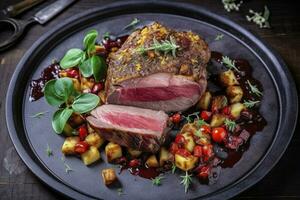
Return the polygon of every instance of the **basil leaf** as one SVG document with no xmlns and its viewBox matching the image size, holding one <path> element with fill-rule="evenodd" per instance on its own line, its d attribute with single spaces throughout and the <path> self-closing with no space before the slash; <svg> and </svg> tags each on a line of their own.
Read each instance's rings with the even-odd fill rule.
<svg viewBox="0 0 300 200">
<path fill-rule="evenodd" d="M 80 49 L 75 48 L 68 50 L 66 54 L 64 56 L 60 62 L 60 64 L 61 68 L 65 69 L 73 67 L 79 64 L 81 61 L 84 54 L 84 52 Z"/>
<path fill-rule="evenodd" d="M 72 79 L 68 78 L 60 78 L 58 79 L 57 79 L 54 85 L 56 94 L 60 97 L 65 101 L 67 101 L 69 97 L 70 97 L 74 90 L 73 82 Z"/>
<path fill-rule="evenodd" d="M 62 133 L 63 130 L 68 120 L 72 114 L 73 112 L 73 110 L 69 108 L 64 108 L 66 109 L 60 109 L 55 112 L 52 119 L 52 126 L 55 132 L 59 134 Z"/>
<path fill-rule="evenodd" d="M 101 57 L 95 55 L 91 57 L 91 65 L 94 77 L 96 82 L 98 82 L 105 77 L 107 68 L 105 60 Z"/>
<path fill-rule="evenodd" d="M 98 96 L 94 94 L 89 93 L 85 93 L 80 95 L 75 98 L 73 103 L 72 106 L 73 110 L 76 112 L 80 113 L 80 114 L 88 112 L 95 108 L 98 104 L 100 100 Z"/>
<path fill-rule="evenodd" d="M 44 88 L 44 92 L 45 98 L 48 104 L 50 104 L 52 106 L 58 106 L 65 102 L 64 97 L 63 97 L 58 94 L 57 93 L 55 87 L 56 80 L 51 80 L 47 82 Z"/>
<path fill-rule="evenodd" d="M 89 76 L 93 75 L 93 73 L 91 63 L 91 58 L 90 58 L 86 60 L 79 65 L 79 69 L 81 73 L 84 77 L 91 77 Z"/>
<path fill-rule="evenodd" d="M 95 48 L 95 46 L 96 40 L 98 36 L 98 32 L 95 30 L 91 30 L 91 32 L 90 30 L 84 38 L 83 43 L 85 49 L 88 53 L 89 55 L 89 52 L 93 51 Z"/>
</svg>

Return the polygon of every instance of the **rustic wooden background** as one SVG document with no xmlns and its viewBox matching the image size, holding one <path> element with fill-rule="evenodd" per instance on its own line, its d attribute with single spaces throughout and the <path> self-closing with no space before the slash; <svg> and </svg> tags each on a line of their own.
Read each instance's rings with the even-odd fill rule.
<svg viewBox="0 0 300 200">
<path fill-rule="evenodd" d="M 9 138 L 5 118 L 5 97 L 10 79 L 18 62 L 26 51 L 40 36 L 68 17 L 75 15 L 86 10 L 113 1 L 105 0 L 80 0 L 45 26 L 36 25 L 30 29 L 22 41 L 17 45 L 3 53 L 0 53 L 0 158 L 0 199 L 20 199 L 24 200 L 49 199 L 63 199 L 63 197 L 59 196 L 44 185 L 27 169 L 17 155 Z M 293 76 L 298 88 L 300 87 L 300 7 L 297 1 L 287 0 L 245 0 L 240 12 L 227 13 L 223 8 L 221 0 L 191 0 L 187 2 L 198 4 L 220 15 L 227 17 L 248 29 L 258 35 L 271 45 L 274 49 L 278 51 L 286 62 Z M 242 193 L 235 199 L 300 199 L 300 160 L 299 162 L 300 145 L 299 124 L 293 138 L 287 150 L 277 165 L 265 178 L 250 189 Z M 268 5 L 271 12 L 271 29 L 260 29 L 255 25 L 246 21 L 245 16 L 249 8 L 256 10 L 262 10 L 264 5 Z M 23 19 L 27 18 L 46 5 L 54 1 L 49 1 L 34 8 L 20 16 Z M 6 1 L 0 0 L 0 10 L 10 4 L 18 2 L 19 0 Z"/>
</svg>

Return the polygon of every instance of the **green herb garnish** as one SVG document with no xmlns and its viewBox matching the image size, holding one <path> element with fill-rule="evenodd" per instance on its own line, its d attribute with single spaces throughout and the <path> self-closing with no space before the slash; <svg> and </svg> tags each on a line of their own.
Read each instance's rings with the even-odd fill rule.
<svg viewBox="0 0 300 200">
<path fill-rule="evenodd" d="M 162 185 L 161 184 L 161 180 L 165 177 L 161 176 L 158 176 L 153 179 L 152 180 L 152 184 L 158 186 Z"/>
<path fill-rule="evenodd" d="M 246 15 L 246 17 L 247 21 L 251 22 L 251 21 L 258 25 L 261 28 L 270 28 L 270 23 L 268 22 L 270 14 L 270 12 L 268 8 L 266 7 L 268 6 L 264 6 L 264 11 L 263 15 L 261 12 L 256 12 L 250 9 L 249 12 L 252 16 L 250 16 Z"/>
<path fill-rule="evenodd" d="M 262 96 L 262 92 L 260 91 L 259 90 L 256 85 L 252 85 L 248 79 L 247 82 L 250 88 L 251 92 L 258 96 Z"/>
<path fill-rule="evenodd" d="M 245 100 L 243 104 L 248 108 L 251 108 L 255 106 L 255 105 L 260 103 L 260 101 L 253 101 L 251 100 L 247 101 Z"/>
<path fill-rule="evenodd" d="M 103 36 L 103 38 L 110 38 L 110 32 L 105 32 Z"/>
<path fill-rule="evenodd" d="M 175 164 L 173 162 L 172 167 L 171 171 L 173 175 L 174 174 L 176 170 L 176 168 L 177 168 Z"/>
<path fill-rule="evenodd" d="M 89 93 L 81 94 L 76 94 L 73 84 L 72 80 L 69 78 L 62 78 L 55 80 L 51 80 L 46 83 L 44 92 L 46 100 L 50 105 L 55 106 L 60 106 L 65 105 L 55 112 L 52 118 L 52 126 L 55 132 L 61 134 L 68 120 L 74 111 L 81 114 L 86 113 L 90 111 L 96 107 L 100 101 L 99 97 L 97 95 Z"/>
<path fill-rule="evenodd" d="M 232 60 L 227 56 L 222 56 L 222 63 L 225 64 L 226 67 L 230 69 L 234 69 L 235 71 L 240 72 L 236 66 L 235 67 L 235 62 Z"/>
<path fill-rule="evenodd" d="M 237 125 L 235 121 L 231 120 L 226 118 L 224 122 L 225 125 L 229 131 L 233 132 L 235 129 Z"/>
<path fill-rule="evenodd" d="M 42 111 L 44 112 L 39 112 L 35 114 L 30 116 L 30 117 L 35 118 L 42 118 L 40 117 L 45 116 L 43 115 L 47 113 L 50 111 Z"/>
<path fill-rule="evenodd" d="M 132 27 L 138 25 L 136 24 L 140 23 L 140 20 L 138 18 L 134 18 L 131 22 L 132 23 L 130 23 L 123 28 L 124 30 Z"/>
<path fill-rule="evenodd" d="M 65 172 L 68 173 L 71 171 L 75 171 L 66 163 L 64 163 L 65 168 Z"/>
<path fill-rule="evenodd" d="M 218 41 L 223 39 L 224 35 L 222 34 L 217 34 L 216 39 L 215 37 L 215 41 Z"/>
<path fill-rule="evenodd" d="M 153 38 L 153 42 L 152 46 L 146 47 L 139 47 L 137 50 L 138 53 L 144 54 L 146 51 L 153 50 L 156 52 L 164 52 L 166 54 L 170 52 L 171 52 L 173 57 L 176 57 L 176 51 L 180 46 L 177 45 L 175 40 L 171 35 L 170 40 L 163 40 L 160 42 L 155 39 L 157 38 Z"/>
<path fill-rule="evenodd" d="M 48 143 L 47 145 L 46 152 L 48 157 L 52 156 L 53 154 L 53 152 Z"/>
<path fill-rule="evenodd" d="M 95 79 L 96 82 L 98 82 L 102 79 L 103 79 L 106 73 L 107 67 L 104 58 L 100 57 L 101 56 L 94 55 L 95 50 L 95 46 L 96 40 L 98 36 L 98 32 L 96 30 L 92 30 L 88 32 L 83 41 L 84 51 L 80 49 L 76 48 L 75 48 L 68 50 L 60 62 L 60 65 L 62 69 L 67 69 L 73 67 L 79 67 L 79 69 L 81 73 L 84 77 L 89 77 L 93 75 Z"/>
<path fill-rule="evenodd" d="M 242 5 L 243 1 L 237 0 L 222 0 L 223 6 L 224 4 L 224 9 L 229 12 L 233 11 L 231 10 L 239 11 L 240 6 Z"/>
<path fill-rule="evenodd" d="M 117 190 L 118 194 L 118 196 L 121 196 L 123 193 L 123 189 L 122 188 L 118 188 Z"/>
<path fill-rule="evenodd" d="M 204 125 L 208 124 L 202 119 L 198 119 L 197 122 L 197 126 L 200 128 Z"/>
<path fill-rule="evenodd" d="M 180 184 L 184 185 L 185 191 L 186 194 L 188 190 L 188 189 L 192 183 L 192 175 L 189 175 L 187 171 L 186 170 L 186 174 L 183 176 L 181 176 L 182 180 L 180 183 Z"/>
<path fill-rule="evenodd" d="M 192 123 L 192 119 L 191 118 L 192 116 L 196 116 L 199 121 L 199 115 L 198 117 L 199 113 L 200 112 L 195 112 L 190 114 L 186 117 L 184 116 L 183 115 L 184 119 L 186 119 L 188 123 Z"/>
</svg>

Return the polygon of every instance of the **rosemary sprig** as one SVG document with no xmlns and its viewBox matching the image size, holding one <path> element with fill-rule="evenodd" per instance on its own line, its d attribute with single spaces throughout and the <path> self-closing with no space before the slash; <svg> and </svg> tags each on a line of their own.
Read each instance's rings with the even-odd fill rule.
<svg viewBox="0 0 300 200">
<path fill-rule="evenodd" d="M 251 100 L 247 101 L 245 99 L 243 104 L 248 108 L 251 108 L 255 106 L 255 105 L 260 103 L 260 101 L 253 101 Z"/>
<path fill-rule="evenodd" d="M 183 116 L 185 120 L 187 120 L 188 123 L 192 123 L 192 119 L 191 118 L 192 116 L 196 116 L 198 120 L 199 118 L 198 114 L 199 116 L 199 112 L 195 112 L 193 113 L 192 113 L 185 117 L 186 116 Z"/>
<path fill-rule="evenodd" d="M 235 121 L 231 120 L 226 118 L 224 122 L 225 125 L 229 131 L 233 132 L 235 129 L 237 125 Z"/>
<path fill-rule="evenodd" d="M 48 157 L 52 156 L 53 154 L 53 152 L 48 143 L 47 145 L 46 152 Z"/>
<path fill-rule="evenodd" d="M 182 180 L 180 183 L 180 184 L 184 185 L 185 191 L 186 194 L 188 190 L 188 189 L 192 183 L 192 175 L 189 175 L 187 171 L 186 170 L 186 174 L 183 176 L 181 176 Z"/>
<path fill-rule="evenodd" d="M 155 39 L 157 38 L 153 38 L 153 44 L 151 46 L 147 47 L 140 47 L 136 50 L 141 54 L 144 54 L 146 51 L 153 50 L 157 52 L 164 52 L 166 54 L 170 52 L 171 52 L 173 57 L 176 57 L 176 51 L 180 46 L 177 45 L 175 40 L 171 35 L 170 40 L 163 40 L 160 42 Z"/>
<path fill-rule="evenodd" d="M 165 178 L 162 176 L 158 176 L 153 179 L 152 180 L 152 184 L 158 186 L 162 185 L 161 184 L 161 180 Z"/>
<path fill-rule="evenodd" d="M 270 28 L 270 23 L 268 22 L 270 14 L 270 12 L 268 8 L 266 7 L 268 6 L 264 6 L 264 11 L 263 15 L 261 12 L 256 12 L 250 9 L 249 12 L 252 16 L 250 16 L 246 15 L 246 17 L 247 21 L 251 22 L 251 21 L 258 25 L 261 28 Z"/>
<path fill-rule="evenodd" d="M 225 64 L 226 67 L 230 69 L 234 69 L 235 71 L 240 72 L 239 70 L 235 65 L 235 61 L 231 60 L 228 56 L 222 56 L 222 63 Z"/>
<path fill-rule="evenodd" d="M 249 80 L 247 80 L 247 84 L 249 85 L 251 92 L 258 96 L 262 96 L 262 92 L 260 91 L 259 90 L 256 85 L 252 85 Z"/>
<path fill-rule="evenodd" d="M 238 1 L 238 2 L 237 4 L 237 0 L 222 0 L 223 5 L 225 10 L 229 12 L 233 11 L 231 10 L 239 11 L 240 6 L 242 5 L 243 1 Z"/>
<path fill-rule="evenodd" d="M 223 39 L 224 35 L 222 34 L 217 34 L 215 38 L 215 41 L 218 41 Z"/>
<path fill-rule="evenodd" d="M 173 175 L 174 174 L 176 170 L 176 168 L 177 168 L 175 164 L 173 162 L 172 167 L 171 171 Z"/>
<path fill-rule="evenodd" d="M 137 25 L 139 22 L 140 24 L 140 20 L 138 18 L 134 18 L 131 22 L 132 23 L 130 23 L 123 28 L 124 30 Z"/>
<path fill-rule="evenodd" d="M 35 114 L 30 116 L 30 117 L 35 118 L 40 118 L 44 115 L 50 111 L 42 111 L 44 112 L 39 112 Z"/>
</svg>

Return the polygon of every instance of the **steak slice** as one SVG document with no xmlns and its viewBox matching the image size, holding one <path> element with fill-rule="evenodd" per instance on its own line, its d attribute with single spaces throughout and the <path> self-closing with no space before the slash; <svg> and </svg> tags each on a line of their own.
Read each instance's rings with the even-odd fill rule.
<svg viewBox="0 0 300 200">
<path fill-rule="evenodd" d="M 106 81 L 106 97 L 107 103 L 134 106 L 158 110 L 169 111 L 182 111 L 192 106 L 198 101 L 205 90 L 207 85 L 206 74 L 206 66 L 210 58 L 210 51 L 204 40 L 198 35 L 190 31 L 180 32 L 169 29 L 156 22 L 132 33 L 119 50 L 110 54 L 108 58 L 109 66 Z M 170 53 L 165 53 L 154 51 L 147 51 L 144 55 L 137 51 L 141 47 L 151 47 L 156 39 L 159 43 L 165 40 L 170 40 L 170 37 L 174 39 L 179 47 L 176 51 L 176 58 Z"/>
<path fill-rule="evenodd" d="M 165 140 L 166 135 L 170 129 L 167 125 L 168 119 L 168 115 L 162 111 L 156 111 L 152 110 L 126 106 L 114 105 L 103 105 L 98 107 L 92 111 L 90 116 L 87 117 L 87 121 L 95 128 L 99 129 L 101 135 L 107 140 L 120 144 L 120 145 L 147 152 L 155 152 L 159 150 L 160 146 Z"/>
</svg>

